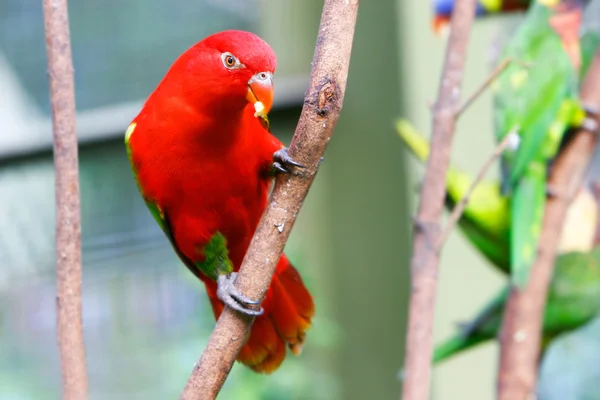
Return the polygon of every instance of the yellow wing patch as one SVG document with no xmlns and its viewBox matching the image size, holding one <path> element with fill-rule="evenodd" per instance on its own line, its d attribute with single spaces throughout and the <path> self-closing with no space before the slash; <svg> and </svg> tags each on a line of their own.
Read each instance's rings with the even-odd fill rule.
<svg viewBox="0 0 600 400">
<path fill-rule="evenodd" d="M 501 9 L 502 1 L 500 0 L 481 0 L 480 2 L 483 7 L 488 11 L 491 12 L 495 12 L 500 10 Z"/>
<path fill-rule="evenodd" d="M 133 133 L 135 129 L 137 124 L 134 122 L 132 122 L 127 129 L 125 135 L 125 142 L 128 143 L 132 134 Z"/>
</svg>

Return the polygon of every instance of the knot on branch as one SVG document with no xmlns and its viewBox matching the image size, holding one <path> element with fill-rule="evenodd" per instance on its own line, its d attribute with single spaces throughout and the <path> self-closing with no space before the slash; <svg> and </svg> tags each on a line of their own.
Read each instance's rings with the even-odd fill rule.
<svg viewBox="0 0 600 400">
<path fill-rule="evenodd" d="M 434 222 L 421 219 L 416 215 L 413 219 L 414 228 L 416 232 L 424 235 L 426 243 L 428 249 L 433 250 L 437 254 L 439 254 L 440 247 L 435 245 L 440 234 L 440 228 L 439 224 Z"/>
<path fill-rule="evenodd" d="M 326 77 L 322 82 L 318 84 L 316 88 L 317 90 L 315 94 L 311 98 L 310 105 L 315 108 L 316 114 L 320 117 L 327 117 L 331 112 L 339 109 L 338 98 L 339 100 L 338 89 L 336 82 L 328 77 Z"/>
</svg>

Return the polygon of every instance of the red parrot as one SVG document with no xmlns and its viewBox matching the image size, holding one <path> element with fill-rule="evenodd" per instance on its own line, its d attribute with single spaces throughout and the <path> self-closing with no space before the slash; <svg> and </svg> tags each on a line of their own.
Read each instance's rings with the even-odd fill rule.
<svg viewBox="0 0 600 400">
<path fill-rule="evenodd" d="M 254 301 L 238 291 L 233 283 L 268 200 L 268 193 L 275 173 L 303 167 L 289 156 L 285 147 L 269 132 L 267 114 L 272 105 L 273 93 L 272 77 L 276 67 L 276 57 L 268 44 L 252 33 L 241 31 L 225 31 L 207 37 L 190 48 L 177 59 L 128 128 L 125 139 L 126 146 L 139 189 L 151 212 L 170 241 L 175 251 L 190 271 L 204 282 L 216 319 L 226 304 L 241 313 L 257 316 L 248 340 L 237 359 L 257 372 L 269 373 L 277 369 L 286 357 L 286 344 L 294 354 L 299 354 L 314 313 L 313 301 L 299 274 L 283 254 L 280 259 L 262 308 L 257 310 L 258 301 Z"/>
</svg>

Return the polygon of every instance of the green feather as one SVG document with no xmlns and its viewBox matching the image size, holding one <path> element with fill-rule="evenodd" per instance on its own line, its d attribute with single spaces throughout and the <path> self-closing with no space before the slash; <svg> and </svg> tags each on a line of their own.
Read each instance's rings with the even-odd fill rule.
<svg viewBox="0 0 600 400">
<path fill-rule="evenodd" d="M 586 31 L 582 36 L 580 41 L 581 55 L 581 61 L 582 61 L 579 74 L 580 80 L 585 76 L 594 57 L 593 57 L 600 42 L 600 33 L 593 31 Z"/>
<path fill-rule="evenodd" d="M 578 329 L 596 317 L 600 314 L 600 247 L 596 247 L 590 253 L 573 252 L 560 255 L 557 259 L 555 265 L 555 272 L 549 287 L 548 295 L 543 324 L 543 343 L 546 347 L 553 339 L 562 334 Z M 434 350 L 434 361 L 439 362 L 447 359 L 478 344 L 497 338 L 501 327 L 502 315 L 508 296 L 510 285 L 506 285 L 482 311 L 478 313 L 476 318 L 454 336 L 443 342 Z"/>
<path fill-rule="evenodd" d="M 200 270 L 202 272 L 210 278 L 214 280 L 218 279 L 218 275 L 231 273 L 233 270 L 233 265 L 228 256 L 227 242 L 225 236 L 219 232 L 218 232 L 212 236 L 209 242 L 204 248 L 205 260 L 202 262 L 197 262 L 196 265 Z"/>
<path fill-rule="evenodd" d="M 202 274 L 214 280 L 216 280 L 220 274 L 230 274 L 233 270 L 233 264 L 229 258 L 226 238 L 222 233 L 216 232 L 210 239 L 208 243 L 204 248 L 199 250 L 199 255 L 204 254 L 204 261 L 198 262 L 191 260 L 180 251 L 174 239 L 169 223 L 168 214 L 155 202 L 147 198 L 144 194 L 143 187 L 139 180 L 137 171 L 132 158 L 133 151 L 130 140 L 137 124 L 132 123 L 127 130 L 125 137 L 125 146 L 135 179 L 139 190 L 149 210 L 161 229 L 165 234 L 179 257 L 193 274 L 200 278 Z"/>
<path fill-rule="evenodd" d="M 494 337 L 501 322 L 502 313 L 508 294 L 508 288 L 505 288 L 478 313 L 477 317 L 467 324 L 461 324 L 460 332 L 439 344 L 434 348 L 433 361 L 435 363 L 441 362 L 455 355 L 487 341 Z"/>
<path fill-rule="evenodd" d="M 511 267 L 513 282 L 519 287 L 525 287 L 529 278 L 530 268 L 536 257 L 538 239 L 541 231 L 546 192 L 545 194 L 546 166 L 539 163 L 530 163 L 526 174 L 520 179 L 510 202 L 512 219 L 510 242 L 511 262 Z"/>
<path fill-rule="evenodd" d="M 495 266 L 505 273 L 509 272 L 509 233 L 510 213 L 508 200 L 500 194 L 500 186 L 498 182 L 484 180 L 475 188 L 465 209 L 459 220 L 458 225 L 461 231 L 474 246 Z M 463 198 L 473 181 L 472 177 L 451 165 L 447 175 L 445 207 L 449 210 L 453 209 L 458 202 Z M 407 120 L 399 120 L 396 125 L 397 132 L 408 148 L 421 162 L 425 162 L 429 154 L 429 143 Z"/>
<path fill-rule="evenodd" d="M 502 158 L 503 193 L 510 198 L 511 219 L 510 238 L 511 269 L 514 283 L 521 287 L 526 284 L 536 255 L 543 217 L 546 193 L 547 164 L 556 156 L 565 131 L 571 125 L 576 125 L 582 121 L 583 114 L 576 98 L 577 92 L 578 74 L 563 47 L 561 38 L 551 25 L 550 20 L 555 11 L 537 2 L 529 10 L 525 20 L 502 54 L 504 58 L 518 61 L 511 64 L 493 85 L 494 93 L 494 115 L 497 138 L 500 142 L 510 131 L 516 131 L 520 137 L 519 146 L 514 150 L 505 151 Z"/>
</svg>

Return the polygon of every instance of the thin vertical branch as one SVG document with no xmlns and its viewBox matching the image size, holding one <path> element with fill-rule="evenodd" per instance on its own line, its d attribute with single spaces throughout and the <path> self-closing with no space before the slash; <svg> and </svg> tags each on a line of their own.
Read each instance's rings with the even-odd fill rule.
<svg viewBox="0 0 600 400">
<path fill-rule="evenodd" d="M 277 264 L 299 211 L 317 172 L 319 163 L 339 117 L 344 97 L 359 0 L 325 0 L 315 50 L 309 87 L 304 100 L 304 106 L 289 151 L 293 158 L 308 167 L 295 175 L 278 175 L 268 206 L 257 228 L 236 279 L 235 286 L 251 298 L 264 298 L 272 279 Z M 215 399 L 224 383 L 238 354 L 246 342 L 253 319 L 238 313 L 226 306 L 217 323 L 205 350 L 193 371 L 181 396 L 181 400 L 204 399 Z"/>
<path fill-rule="evenodd" d="M 523 399 L 532 398 L 536 384 L 541 338 L 541 329 L 543 314 L 545 308 L 548 285 L 552 277 L 557 248 L 568 208 L 584 178 L 585 172 L 593 155 L 597 139 L 597 132 L 591 132 L 581 128 L 557 158 L 549 178 L 549 185 L 557 190 L 559 194 L 548 199 L 545 207 L 542 231 L 540 236 L 537 257 L 532 267 L 530 279 L 526 287 L 521 291 L 516 288 L 512 289 L 505 311 L 500 339 L 501 343 L 501 355 L 498 379 L 498 399 L 503 400 Z M 581 98 L 584 103 L 600 110 L 600 52 L 597 52 L 581 88 Z"/>
<path fill-rule="evenodd" d="M 442 215 L 445 192 L 446 174 L 449 166 L 451 146 L 455 128 L 456 111 L 460 108 L 460 92 L 471 24 L 475 13 L 476 0 L 457 0 L 455 6 L 450 27 L 450 35 L 438 95 L 438 99 L 434 109 L 431 151 L 420 196 L 420 200 L 414 230 L 413 253 L 411 263 L 411 290 L 405 364 L 405 378 L 403 388 L 403 400 L 425 400 L 429 399 L 433 329 L 439 260 L 439 254 L 436 246 L 440 235 L 440 220 Z"/>
<path fill-rule="evenodd" d="M 82 277 L 81 264 L 81 245 L 80 202 L 78 172 L 78 148 L 75 112 L 74 79 L 68 21 L 67 0 L 44 0 L 43 4 L 53 129 L 54 147 L 56 214 L 56 242 L 57 294 L 56 301 L 58 342 L 63 384 L 63 398 L 67 400 L 82 400 L 87 398 L 87 378 L 82 328 L 81 284 Z"/>
<path fill-rule="evenodd" d="M 517 60 L 510 59 L 506 59 L 499 65 L 495 68 L 489 76 L 472 95 L 470 95 L 464 103 L 459 108 L 456 113 L 456 118 L 460 117 L 464 113 L 484 92 L 511 64 Z"/>
</svg>

